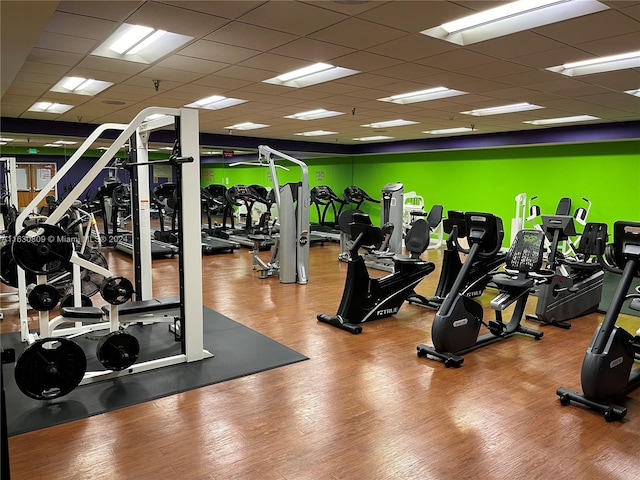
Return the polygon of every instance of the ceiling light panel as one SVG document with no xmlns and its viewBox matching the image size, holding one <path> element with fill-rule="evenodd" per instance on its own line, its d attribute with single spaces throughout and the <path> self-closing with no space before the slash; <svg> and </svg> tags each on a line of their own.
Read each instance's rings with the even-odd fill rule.
<svg viewBox="0 0 640 480">
<path fill-rule="evenodd" d="M 295 133 L 294 135 L 303 136 L 317 136 L 330 135 L 338 133 L 339 132 L 330 131 L 318 130 L 314 130 L 316 131 L 311 131 L 299 133 Z"/>
<path fill-rule="evenodd" d="M 455 128 L 440 129 L 425 131 L 421 133 L 434 134 L 448 134 L 461 133 L 474 131 L 474 129 L 467 127 L 453 127 Z"/>
<path fill-rule="evenodd" d="M 247 101 L 242 99 L 223 97 L 225 96 L 214 95 L 214 96 L 207 97 L 192 103 L 185 106 L 187 107 L 198 108 L 212 110 L 216 110 L 225 108 L 241 104 Z"/>
<path fill-rule="evenodd" d="M 631 90 L 627 90 L 623 93 L 625 93 L 638 97 L 640 97 L 640 89 L 633 89 Z"/>
<path fill-rule="evenodd" d="M 510 34 L 608 9 L 607 6 L 595 0 L 520 0 L 507 3 L 498 7 L 476 13 L 420 32 L 422 34 L 460 45 L 467 45 Z"/>
<path fill-rule="evenodd" d="M 301 88 L 341 78 L 359 73 L 359 71 L 323 63 L 318 63 L 262 81 L 266 83 L 291 87 L 296 88 Z"/>
<path fill-rule="evenodd" d="M 113 83 L 80 77 L 65 77 L 57 83 L 50 91 L 61 93 L 69 93 L 83 95 L 93 96 L 103 91 L 113 85 Z"/>
<path fill-rule="evenodd" d="M 377 99 L 380 101 L 401 104 L 408 104 L 433 100 L 466 94 L 467 92 L 457 90 L 449 89 L 445 87 L 437 87 L 403 94 L 399 94 L 388 97 Z"/>
<path fill-rule="evenodd" d="M 330 117 L 335 116 L 344 115 L 344 113 L 335 111 L 329 111 L 325 109 L 314 109 L 316 110 L 307 111 L 283 117 L 285 118 L 303 120 L 313 120 L 317 119 Z"/>
<path fill-rule="evenodd" d="M 258 129 L 268 127 L 269 127 L 269 125 L 249 122 L 243 122 L 241 123 L 224 127 L 225 129 L 232 130 L 249 130 Z"/>
<path fill-rule="evenodd" d="M 124 24 L 91 54 L 93 55 L 141 63 L 150 64 L 171 53 L 191 41 L 193 37 L 174 33 L 162 30 L 157 30 L 150 27 L 130 24 Z"/>
<path fill-rule="evenodd" d="M 486 108 L 460 112 L 462 114 L 477 116 L 481 116 L 501 114 L 518 112 L 544 108 L 540 106 L 527 103 L 516 103 L 518 104 L 513 104 L 495 107 Z"/>
<path fill-rule="evenodd" d="M 640 51 L 635 51 L 622 54 L 576 62 L 567 63 L 559 66 L 552 67 L 548 67 L 547 70 L 572 77 L 619 70 L 640 67 Z"/>
<path fill-rule="evenodd" d="M 375 136 L 373 136 L 361 137 L 353 138 L 353 140 L 360 141 L 375 141 L 388 139 L 392 139 L 394 137 L 379 135 Z"/>
<path fill-rule="evenodd" d="M 57 103 L 42 101 L 44 102 L 37 102 L 29 108 L 29 111 L 38 112 L 43 112 L 48 113 L 59 114 L 64 113 L 73 108 L 73 105 L 68 105 Z"/>
<path fill-rule="evenodd" d="M 393 120 L 361 125 L 362 127 L 381 128 L 385 128 L 401 126 L 415 124 L 419 122 L 397 119 Z"/>
<path fill-rule="evenodd" d="M 594 120 L 598 120 L 601 118 L 597 117 L 588 115 L 580 115 L 576 116 L 562 117 L 555 118 L 543 119 L 528 121 L 524 121 L 524 123 L 535 125 L 548 125 L 552 124 L 573 123 Z"/>
</svg>

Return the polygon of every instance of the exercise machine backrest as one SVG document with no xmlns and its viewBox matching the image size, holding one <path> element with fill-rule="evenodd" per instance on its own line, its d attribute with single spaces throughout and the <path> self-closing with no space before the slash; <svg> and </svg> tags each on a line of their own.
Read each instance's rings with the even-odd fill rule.
<svg viewBox="0 0 640 480">
<path fill-rule="evenodd" d="M 421 219 L 417 219 L 412 224 L 405 237 L 405 248 L 410 254 L 410 259 L 418 259 L 421 254 L 428 248 L 430 242 L 430 238 L 429 234 L 431 226 L 428 221 Z"/>
<path fill-rule="evenodd" d="M 507 253 L 505 260 L 505 269 L 508 271 L 516 271 L 520 273 L 539 272 L 543 264 L 544 244 L 544 234 L 537 230 L 522 230 L 517 233 L 513 243 Z"/>
</svg>

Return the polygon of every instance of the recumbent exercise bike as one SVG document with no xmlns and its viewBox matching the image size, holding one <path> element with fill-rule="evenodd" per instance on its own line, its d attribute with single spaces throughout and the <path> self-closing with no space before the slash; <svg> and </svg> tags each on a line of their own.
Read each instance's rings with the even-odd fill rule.
<svg viewBox="0 0 640 480">
<path fill-rule="evenodd" d="M 505 259 L 505 271 L 492 275 L 491 280 L 500 292 L 490 303 L 496 315 L 495 321 L 483 322 L 483 306 L 465 294 L 465 286 L 470 269 L 477 257 L 493 257 L 500 250 L 504 234 L 502 220 L 490 213 L 469 212 L 465 213 L 465 226 L 470 249 L 465 249 L 458 243 L 455 226 L 452 234 L 453 240 L 460 251 L 469 254 L 455 282 L 436 315 L 432 324 L 432 335 L 433 347 L 422 344 L 417 346 L 418 357 L 425 357 L 443 361 L 446 367 L 460 367 L 464 361 L 463 354 L 489 344 L 509 337 L 517 333 L 529 335 L 538 340 L 543 336 L 543 332 L 527 328 L 521 325 L 528 296 L 535 283 L 547 280 L 554 272 L 541 270 L 544 248 L 544 233 L 533 230 L 523 230 L 518 233 Z M 505 324 L 502 319 L 502 312 L 516 301 L 510 321 Z M 490 332 L 479 336 L 480 329 L 484 325 Z"/>
</svg>

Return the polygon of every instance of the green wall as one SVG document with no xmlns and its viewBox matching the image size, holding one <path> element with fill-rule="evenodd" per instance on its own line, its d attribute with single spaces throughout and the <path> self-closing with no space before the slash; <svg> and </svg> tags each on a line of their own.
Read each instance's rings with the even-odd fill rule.
<svg viewBox="0 0 640 480">
<path fill-rule="evenodd" d="M 553 214 L 560 198 L 569 196 L 573 201 L 573 210 L 587 205 L 581 199 L 586 196 L 593 203 L 588 220 L 607 223 L 611 227 L 617 219 L 640 221 L 640 140 L 627 140 L 578 144 L 559 144 L 371 155 L 307 160 L 311 187 L 321 184 L 330 185 L 339 195 L 346 186 L 357 185 L 375 198 L 379 198 L 382 187 L 388 183 L 403 182 L 406 192 L 413 191 L 424 197 L 427 210 L 434 204 L 442 204 L 445 210 L 488 211 L 503 218 L 506 239 L 510 239 L 510 223 L 515 214 L 515 196 L 524 192 L 528 198 L 538 195 L 537 202 L 543 213 Z M 229 178 L 229 185 L 241 183 L 259 183 L 270 186 L 267 169 L 251 167 L 231 167 L 214 164 L 210 166 L 203 165 L 203 184 L 224 182 L 217 180 Z M 295 166 L 290 173 L 279 170 L 280 182 L 296 181 L 301 177 Z M 362 208 L 372 216 L 373 222 L 379 222 L 380 209 L 378 205 L 367 203 Z M 206 176 L 204 171 L 213 168 L 213 175 Z M 207 178 L 216 178 L 215 182 L 207 182 Z"/>
</svg>

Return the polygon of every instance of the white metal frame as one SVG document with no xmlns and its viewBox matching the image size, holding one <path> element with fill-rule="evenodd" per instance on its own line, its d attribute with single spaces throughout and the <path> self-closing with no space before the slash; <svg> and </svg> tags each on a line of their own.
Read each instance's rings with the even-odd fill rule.
<svg viewBox="0 0 640 480">
<path fill-rule="evenodd" d="M 198 111 L 194 109 L 150 107 L 143 110 L 128 124 L 105 124 L 100 126 L 90 135 L 24 211 L 18 217 L 15 225 L 22 225 L 32 207 L 41 201 L 47 192 L 57 185 L 99 137 L 108 130 L 117 130 L 121 132 L 117 138 L 69 193 L 44 223 L 55 224 L 115 156 L 134 133 L 140 140 L 137 153 L 137 163 L 146 163 L 148 159 L 147 150 L 148 134 L 153 130 L 174 124 L 176 116 L 181 118 L 180 138 L 181 156 L 193 158 L 193 162 L 181 164 L 183 181 L 187 188 L 183 188 L 181 208 L 184 233 L 184 238 L 200 238 L 200 189 L 188 187 L 200 184 L 199 138 Z M 126 375 L 170 365 L 201 360 L 214 355 L 203 348 L 202 258 L 199 249 L 183 248 L 181 253 L 183 257 L 184 273 L 183 283 L 185 295 L 184 308 L 184 353 L 146 362 L 135 364 L 123 371 L 111 371 L 87 372 L 81 384 L 90 383 L 103 379 Z M 151 298 L 151 267 L 149 195 L 148 190 L 148 165 L 138 165 L 141 217 L 140 221 L 142 274 L 144 282 L 142 300 Z M 117 306 L 111 305 L 108 321 L 95 324 L 95 320 L 84 325 L 78 321 L 75 327 L 59 329 L 55 328 L 70 320 L 57 317 L 50 321 L 48 312 L 40 312 L 39 320 L 41 332 L 51 336 L 76 334 L 108 327 L 112 332 L 120 328 Z M 113 275 L 110 271 L 81 258 L 74 253 L 71 260 L 74 269 L 86 268 L 108 277 Z M 21 294 L 21 337 L 23 342 L 33 341 L 34 337 L 29 331 L 26 310 L 26 296 Z M 25 271 L 18 267 L 19 292 L 26 292 Z M 155 114 L 165 115 L 155 120 L 146 122 L 146 118 Z M 47 276 L 38 276 L 38 283 L 45 281 Z"/>
</svg>

